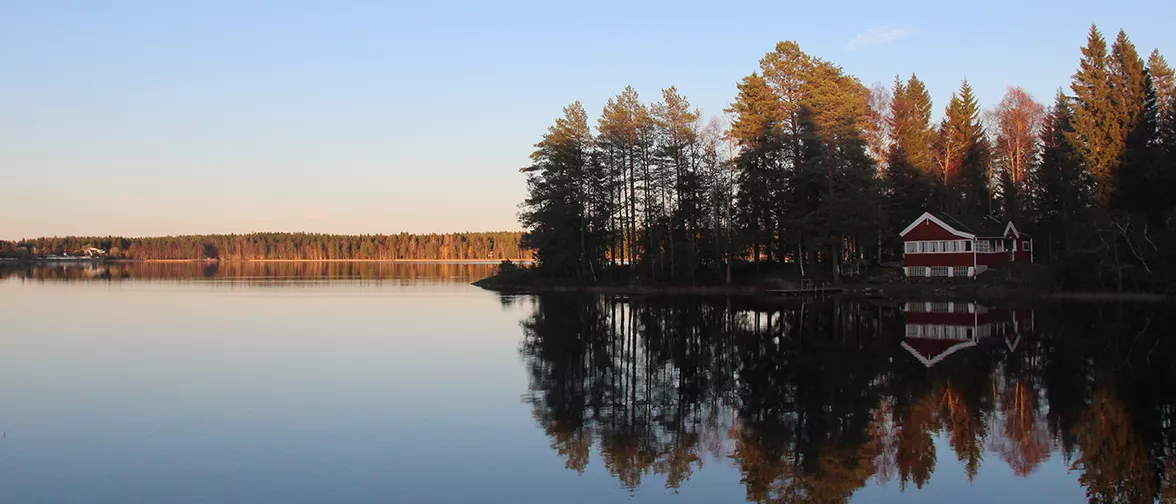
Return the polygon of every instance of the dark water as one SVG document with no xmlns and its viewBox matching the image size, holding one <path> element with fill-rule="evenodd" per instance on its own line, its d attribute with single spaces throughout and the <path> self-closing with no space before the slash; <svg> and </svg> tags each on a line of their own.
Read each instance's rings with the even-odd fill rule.
<svg viewBox="0 0 1176 504">
<path fill-rule="evenodd" d="M 1167 306 L 1123 304 L 1061 304 L 1007 307 L 971 303 L 823 300 L 674 299 L 562 296 L 498 296 L 467 285 L 493 269 L 485 265 L 431 265 L 272 263 L 248 266 L 175 264 L 0 269 L 0 501 L 5 502 L 801 502 L 1150 502 L 1176 499 L 1176 343 Z"/>
</svg>

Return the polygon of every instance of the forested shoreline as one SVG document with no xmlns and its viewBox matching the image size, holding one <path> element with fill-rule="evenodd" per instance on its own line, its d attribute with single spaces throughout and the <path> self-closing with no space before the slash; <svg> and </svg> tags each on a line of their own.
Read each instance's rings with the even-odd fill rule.
<svg viewBox="0 0 1176 504">
<path fill-rule="evenodd" d="M 944 108 L 941 121 L 931 121 L 935 108 L 925 85 L 915 74 L 869 88 L 834 63 L 807 54 L 794 42 L 780 42 L 738 86 L 726 120 L 705 117 L 673 86 L 663 90 L 659 101 L 646 105 L 631 86 L 607 102 L 593 128 L 581 102 L 570 103 L 537 144 L 526 168 L 528 193 L 520 219 L 527 232 L 521 245 L 537 250 L 536 276 L 579 282 L 629 281 L 683 283 L 730 282 L 732 263 L 789 264 L 802 278 L 820 272 L 835 281 L 868 267 L 902 260 L 898 232 L 925 210 L 1008 218 L 1036 238 L 1036 261 L 1054 267 L 1068 286 L 1122 290 L 1168 290 L 1176 278 L 1176 197 L 1176 85 L 1171 68 L 1157 49 L 1144 59 L 1122 30 L 1110 44 L 1093 25 L 1070 83 L 1046 104 L 1013 84 L 1000 102 L 984 110 L 965 79 Z"/>
<path fill-rule="evenodd" d="M 102 249 L 102 257 L 112 259 L 141 260 L 220 260 L 224 261 L 277 260 L 515 260 L 532 258 L 531 252 L 520 247 L 521 232 L 472 232 L 441 234 L 346 235 L 304 233 L 266 233 L 195 235 L 132 238 L 118 237 L 59 237 L 28 239 L 16 241 L 0 241 L 0 257 L 26 259 L 58 255 L 83 255 L 88 248 Z"/>
</svg>

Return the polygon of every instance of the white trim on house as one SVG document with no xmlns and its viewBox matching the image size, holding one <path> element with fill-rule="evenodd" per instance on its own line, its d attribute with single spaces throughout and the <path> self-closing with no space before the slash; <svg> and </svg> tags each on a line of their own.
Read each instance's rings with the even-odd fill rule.
<svg viewBox="0 0 1176 504">
<path fill-rule="evenodd" d="M 1019 232 L 1011 220 L 1010 220 L 1007 225 L 1004 231 L 1003 236 L 1008 236 L 1009 231 L 1010 229 L 1013 231 L 1015 239 L 1019 239 L 1021 237 Z"/>
<path fill-rule="evenodd" d="M 972 234 L 960 231 L 949 225 L 929 212 L 925 212 L 911 224 L 907 226 L 904 230 L 900 232 L 900 236 L 904 236 L 907 234 L 920 224 L 926 220 L 930 220 L 946 230 L 951 234 L 965 238 L 975 239 L 977 237 Z"/>
<path fill-rule="evenodd" d="M 914 240 L 910 241 L 904 241 L 904 255 L 913 254 L 964 254 L 973 252 L 974 244 L 974 240 Z"/>
<path fill-rule="evenodd" d="M 927 367 L 931 367 L 940 362 L 948 356 L 962 349 L 978 346 L 975 340 L 963 340 L 949 348 L 947 351 L 935 356 L 929 360 L 924 357 L 904 340 L 900 345 L 903 347 L 917 359 Z"/>
</svg>

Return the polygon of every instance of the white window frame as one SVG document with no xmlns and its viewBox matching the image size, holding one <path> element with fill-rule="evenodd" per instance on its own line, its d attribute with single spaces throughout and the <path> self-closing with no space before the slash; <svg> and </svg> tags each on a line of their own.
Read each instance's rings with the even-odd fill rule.
<svg viewBox="0 0 1176 504">
<path fill-rule="evenodd" d="M 986 249 L 991 251 L 992 243 L 988 241 L 980 241 L 974 246 L 972 240 L 924 240 L 920 241 L 904 241 L 904 254 L 942 254 L 946 253 L 951 254 L 972 252 L 974 248 L 981 253 L 987 253 Z"/>
</svg>

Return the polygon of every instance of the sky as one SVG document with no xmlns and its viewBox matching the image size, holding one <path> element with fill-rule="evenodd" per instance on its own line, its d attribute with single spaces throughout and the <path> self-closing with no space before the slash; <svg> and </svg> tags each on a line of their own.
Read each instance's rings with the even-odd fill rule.
<svg viewBox="0 0 1176 504">
<path fill-rule="evenodd" d="M 42 1 L 0 3 L 0 239 L 73 235 L 135 236 L 270 231 L 369 233 L 515 230 L 526 181 L 519 171 L 541 135 L 569 102 L 581 101 L 594 121 L 606 101 L 631 84 L 650 103 L 672 84 L 708 116 L 724 114 L 742 77 L 758 69 L 758 60 L 781 40 L 795 40 L 807 53 L 834 62 L 869 85 L 916 73 L 929 86 L 937 113 L 966 77 L 984 108 L 997 104 L 1008 85 L 1019 85 L 1047 104 L 1073 73 L 1092 22 L 1110 39 L 1123 28 L 1144 56 L 1156 48 L 1176 63 L 1176 1 L 818 2 L 487 2 L 203 1 Z"/>
</svg>

